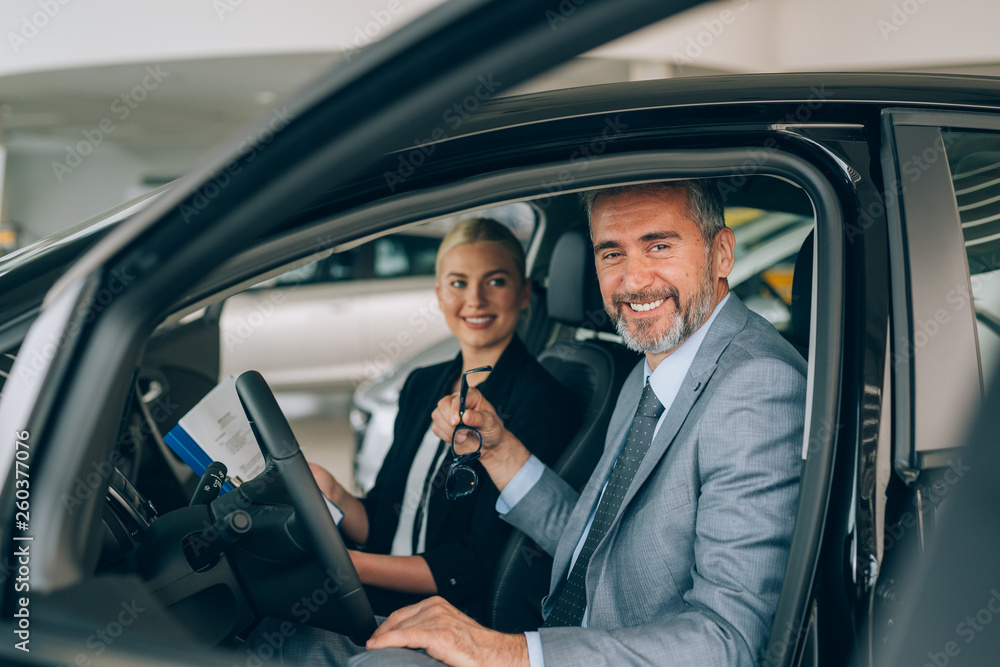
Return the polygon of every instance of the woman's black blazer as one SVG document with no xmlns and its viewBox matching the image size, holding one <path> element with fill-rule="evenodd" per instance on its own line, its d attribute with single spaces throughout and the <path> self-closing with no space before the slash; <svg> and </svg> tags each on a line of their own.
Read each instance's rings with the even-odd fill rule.
<svg viewBox="0 0 1000 667">
<path fill-rule="evenodd" d="M 441 596 L 476 617 L 481 616 L 494 568 L 512 528 L 498 517 L 495 507 L 499 492 L 477 460 L 475 464 L 479 478 L 478 488 L 470 495 L 451 502 L 444 497 L 444 480 L 452 458 L 450 449 L 433 484 L 428 510 L 425 558 Z M 507 428 L 538 458 L 550 465 L 558 458 L 580 424 L 581 417 L 570 393 L 539 364 L 515 334 L 490 374 L 478 387 L 503 420 Z M 371 491 L 364 500 L 370 527 L 366 552 L 389 554 L 398 522 L 409 471 L 417 451 L 431 423 L 431 414 L 440 398 L 450 394 L 463 366 L 461 354 L 451 361 L 413 370 L 401 390 L 392 444 Z M 425 597 L 368 586 L 367 590 L 376 614 L 385 615 Z"/>
</svg>

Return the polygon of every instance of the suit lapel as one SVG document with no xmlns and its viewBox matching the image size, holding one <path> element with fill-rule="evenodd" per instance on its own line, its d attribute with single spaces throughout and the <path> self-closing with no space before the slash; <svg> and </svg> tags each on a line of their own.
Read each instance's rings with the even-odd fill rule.
<svg viewBox="0 0 1000 667">
<path fill-rule="evenodd" d="M 696 378 L 689 373 L 672 404 L 639 467 L 616 515 L 615 522 L 617 522 L 642 485 L 659 463 L 684 423 L 716 367 L 713 365 L 702 375 Z"/>
<path fill-rule="evenodd" d="M 719 313 L 706 335 L 684 380 L 632 481 L 615 518 L 616 524 L 646 480 L 657 466 L 674 440 L 717 367 L 719 358 L 738 332 L 745 326 L 748 318 L 748 310 L 734 294 Z"/>
</svg>

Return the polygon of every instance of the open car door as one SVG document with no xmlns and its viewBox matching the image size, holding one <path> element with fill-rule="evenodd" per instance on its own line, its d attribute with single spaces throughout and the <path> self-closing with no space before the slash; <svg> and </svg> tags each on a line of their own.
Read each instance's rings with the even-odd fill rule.
<svg viewBox="0 0 1000 667">
<path fill-rule="evenodd" d="M 2 563 L 9 565 L 30 548 L 31 631 L 34 637 L 63 638 L 30 643 L 32 664 L 68 662 L 93 653 L 93 617 L 110 618 L 130 603 L 144 609 L 155 604 L 135 577 L 94 576 L 102 539 L 101 517 L 109 472 L 107 463 L 136 390 L 153 399 L 155 377 L 135 378 L 153 331 L 166 315 L 193 304 L 185 302 L 187 291 L 223 261 L 281 231 L 308 233 L 299 220 L 320 192 L 333 190 L 387 153 L 401 150 L 399 172 L 385 175 L 390 192 L 420 158 L 414 139 L 426 150 L 449 136 L 448 110 L 469 97 L 494 96 L 582 52 L 699 3 L 693 0 L 458 0 L 443 5 L 357 55 L 287 102 L 268 111 L 256 125 L 246 130 L 144 210 L 112 232 L 79 260 L 47 295 L 43 310 L 25 339 L 0 402 L 0 507 L 4 513 Z M 135 631 L 115 643 L 100 644 L 134 662 L 194 663 L 209 660 L 195 643 L 186 644 L 162 614 L 152 612 L 136 618 Z M 30 470 L 30 542 L 16 541 L 14 519 L 17 469 Z M 11 615 L 24 591 L 12 576 L 3 583 L 4 631 L 9 638 L 20 622 Z M 330 247 L 379 230 L 377 220 L 362 226 L 344 227 L 320 241 Z M 96 472 L 91 492 L 67 507 L 65 492 Z M 4 653 L 25 657 L 5 643 Z"/>
</svg>

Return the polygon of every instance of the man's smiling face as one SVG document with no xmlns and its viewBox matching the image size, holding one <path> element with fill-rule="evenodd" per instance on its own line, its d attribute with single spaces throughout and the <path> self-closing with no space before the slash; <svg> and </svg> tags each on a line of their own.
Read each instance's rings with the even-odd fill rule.
<svg viewBox="0 0 1000 667">
<path fill-rule="evenodd" d="M 703 324 L 728 290 L 727 277 L 733 266 L 733 235 L 727 228 L 720 231 L 711 245 L 707 245 L 698 226 L 688 215 L 685 191 L 665 191 L 656 193 L 630 192 L 605 196 L 597 200 L 592 209 L 591 224 L 597 272 L 605 307 L 630 349 L 646 353 L 653 368 Z"/>
</svg>

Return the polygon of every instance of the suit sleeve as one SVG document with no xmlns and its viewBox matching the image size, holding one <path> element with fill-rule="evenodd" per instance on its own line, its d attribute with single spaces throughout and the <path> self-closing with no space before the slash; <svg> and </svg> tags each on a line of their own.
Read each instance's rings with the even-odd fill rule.
<svg viewBox="0 0 1000 667">
<path fill-rule="evenodd" d="M 492 580 L 497 561 L 510 533 L 510 527 L 502 521 L 496 512 L 495 507 L 499 492 L 480 466 L 480 487 L 477 491 L 470 531 L 457 540 L 426 551 L 423 555 L 434 577 L 440 595 L 456 605 L 484 591 Z M 501 415 L 510 431 L 520 439 L 534 454 L 547 463 L 552 463 L 561 453 L 579 425 L 579 417 L 567 395 L 558 395 L 553 403 L 552 396 L 541 397 L 550 393 L 548 384 L 536 384 L 533 388 L 519 391 L 516 386 L 506 406 L 500 408 Z M 554 414 L 562 418 L 547 418 L 546 403 L 556 406 Z"/>
<path fill-rule="evenodd" d="M 523 438 L 512 425 L 510 429 L 534 455 L 546 465 L 541 477 L 526 495 L 501 518 L 523 532 L 548 554 L 553 556 L 563 529 L 580 495 L 550 468 L 559 458 L 571 438 L 548 440 L 547 431 L 556 430 L 564 434 L 575 435 L 582 421 L 582 417 L 567 390 L 557 384 L 541 401 L 547 405 L 543 417 L 525 430 Z"/>
<path fill-rule="evenodd" d="M 746 359 L 722 379 L 699 423 L 697 435 L 700 488 L 695 522 L 693 586 L 683 594 L 685 610 L 656 623 L 632 628 L 541 628 L 540 634 L 546 666 L 587 664 L 607 655 L 616 655 L 622 664 L 757 665 L 766 645 L 788 556 L 797 505 L 806 392 L 804 374 L 786 362 L 773 359 Z"/>
<path fill-rule="evenodd" d="M 559 540 L 579 498 L 579 494 L 566 482 L 549 468 L 545 467 L 540 478 L 526 495 L 505 514 L 501 518 L 523 532 L 550 556 L 554 556 Z"/>
</svg>

